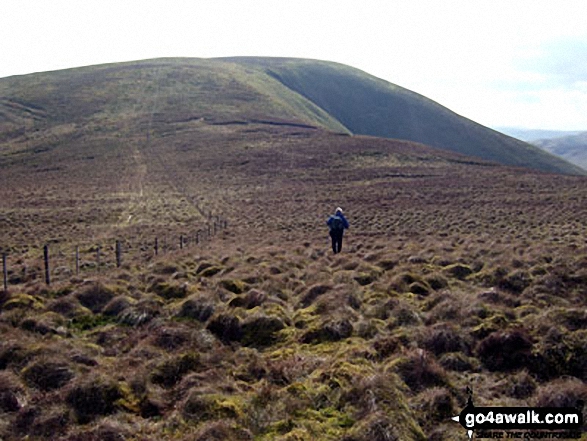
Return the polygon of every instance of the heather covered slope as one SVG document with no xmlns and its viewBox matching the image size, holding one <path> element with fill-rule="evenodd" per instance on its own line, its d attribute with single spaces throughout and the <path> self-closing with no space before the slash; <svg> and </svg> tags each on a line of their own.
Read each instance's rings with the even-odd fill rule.
<svg viewBox="0 0 587 441">
<path fill-rule="evenodd" d="M 467 436 L 462 428 L 450 419 L 466 405 L 466 386 L 473 387 L 477 406 L 570 406 L 587 397 L 585 372 L 587 267 L 585 178 L 544 174 L 509 168 L 411 143 L 359 136 L 345 136 L 318 129 L 261 123 L 199 121 L 171 137 L 164 122 L 154 119 L 146 137 L 103 138 L 92 146 L 93 159 L 80 158 L 89 146 L 73 139 L 49 150 L 2 156 L 0 176 L 12 185 L 0 187 L 2 250 L 8 252 L 10 292 L 0 298 L 0 435 L 5 440 L 31 439 L 229 440 L 455 440 Z M 165 231 L 172 240 L 193 227 L 205 227 L 208 219 L 197 210 L 224 215 L 230 223 L 210 240 L 154 255 L 152 237 Z M 324 223 L 327 213 L 342 204 L 351 223 L 341 255 L 332 256 Z M 48 240 L 55 265 L 52 285 L 44 285 L 40 245 Z M 113 263 L 113 239 L 123 239 L 123 264 L 118 270 Z M 80 240 L 83 266 L 76 276 L 72 255 Z M 102 271 L 95 269 L 96 244 L 102 244 Z"/>
</svg>

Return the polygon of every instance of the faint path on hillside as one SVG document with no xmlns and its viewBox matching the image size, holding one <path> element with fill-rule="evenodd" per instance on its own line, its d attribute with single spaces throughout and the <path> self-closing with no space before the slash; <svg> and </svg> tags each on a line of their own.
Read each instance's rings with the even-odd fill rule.
<svg viewBox="0 0 587 441">
<path fill-rule="evenodd" d="M 132 142 L 130 156 L 132 160 L 132 164 L 129 168 L 129 199 L 127 207 L 121 214 L 118 224 L 126 225 L 133 224 L 141 221 L 146 211 L 146 203 L 144 187 L 145 179 L 148 172 L 148 167 L 144 156 L 139 147 L 138 143 Z"/>
<path fill-rule="evenodd" d="M 119 224 L 125 226 L 137 223 L 144 219 L 147 211 L 147 201 L 145 195 L 145 184 L 148 173 L 148 161 L 143 151 L 150 146 L 151 140 L 151 136 L 154 114 L 156 110 L 159 98 L 160 89 L 159 84 L 159 70 L 157 70 L 156 77 L 156 83 L 157 87 L 154 95 L 150 100 L 147 93 L 143 94 L 143 100 L 135 105 L 134 114 L 139 115 L 148 114 L 148 121 L 146 131 L 143 135 L 142 130 L 137 131 L 135 125 L 140 123 L 140 119 L 130 118 L 122 130 L 126 144 L 130 149 L 129 155 L 131 159 L 131 163 L 128 169 L 126 178 L 128 184 L 129 200 L 126 209 L 122 211 L 119 220 Z M 136 139 L 136 133 L 140 135 Z"/>
<path fill-rule="evenodd" d="M 201 206 L 197 197 L 190 192 L 185 184 L 185 179 L 178 175 L 178 170 L 168 163 L 163 156 L 158 150 L 159 146 L 154 145 L 154 131 L 155 115 L 158 109 L 161 87 L 161 68 L 158 68 L 155 75 L 156 89 L 151 101 L 152 103 L 148 116 L 147 130 L 145 135 L 146 139 L 143 147 L 137 151 L 139 163 L 144 164 L 145 168 L 145 175 L 147 172 L 147 165 L 154 166 L 155 164 L 159 166 L 163 175 L 169 186 L 185 200 L 195 211 L 200 218 L 206 223 L 209 219 L 209 214 Z"/>
</svg>

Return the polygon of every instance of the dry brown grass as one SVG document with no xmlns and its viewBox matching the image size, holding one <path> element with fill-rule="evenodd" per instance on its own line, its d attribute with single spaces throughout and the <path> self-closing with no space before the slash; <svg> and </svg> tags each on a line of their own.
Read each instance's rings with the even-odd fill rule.
<svg viewBox="0 0 587 441">
<path fill-rule="evenodd" d="M 96 145 L 95 160 L 107 165 L 99 168 L 67 161 L 71 154 L 83 154 L 77 144 L 63 142 L 53 161 L 62 161 L 61 171 L 43 171 L 45 187 L 37 190 L 38 173 L 22 162 L 0 170 L 11 186 L 0 188 L 0 223 L 0 241 L 9 254 L 9 293 L 0 300 L 0 438 L 33 438 L 92 439 L 225 439 L 286 440 L 447 439 L 464 434 L 446 416 L 464 407 L 466 386 L 474 385 L 476 403 L 495 406 L 543 403 L 560 392 L 560 404 L 582 396 L 586 369 L 586 304 L 585 180 L 461 162 L 449 154 L 406 143 L 361 137 L 341 137 L 322 131 L 257 124 L 222 126 L 201 123 L 201 128 L 164 138 L 155 126 L 151 143 L 140 150 L 148 173 L 141 196 L 127 176 L 136 176 L 137 164 L 128 159 L 138 140 L 113 143 L 112 151 Z M 186 196 L 206 210 L 226 215 L 230 226 L 212 239 L 179 251 L 179 235 L 205 226 L 205 220 Z M 339 204 L 346 209 L 351 224 L 340 255 L 330 255 L 324 216 Z M 51 239 L 54 283 L 44 286 L 39 246 Z M 124 238 L 123 268 L 115 269 L 114 238 Z M 395 161 L 357 161 L 357 156 L 381 152 Z M 82 256 L 80 276 L 74 276 L 73 255 L 79 241 Z M 96 244 L 102 244 L 102 268 L 95 268 Z M 155 258 L 152 239 L 159 236 L 161 253 Z M 131 212 L 137 223 L 120 221 Z"/>
</svg>

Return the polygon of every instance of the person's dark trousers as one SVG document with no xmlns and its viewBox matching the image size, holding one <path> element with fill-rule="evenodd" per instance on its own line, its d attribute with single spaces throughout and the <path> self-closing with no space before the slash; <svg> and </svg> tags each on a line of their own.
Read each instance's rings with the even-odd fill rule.
<svg viewBox="0 0 587 441">
<path fill-rule="evenodd" d="M 335 254 L 340 252 L 342 248 L 343 234 L 344 230 L 340 229 L 342 230 L 332 230 L 331 229 L 330 234 L 332 241 L 332 247 L 333 251 Z"/>
</svg>

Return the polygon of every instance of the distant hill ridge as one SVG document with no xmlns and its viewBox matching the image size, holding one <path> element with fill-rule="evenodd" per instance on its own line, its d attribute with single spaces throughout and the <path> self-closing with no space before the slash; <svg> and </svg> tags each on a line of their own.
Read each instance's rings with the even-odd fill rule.
<svg viewBox="0 0 587 441">
<path fill-rule="evenodd" d="M 566 160 L 587 170 L 587 131 L 571 135 L 553 138 L 539 139 L 531 142 L 535 145 L 551 153 L 562 157 Z"/>
<path fill-rule="evenodd" d="M 59 126 L 59 132 L 75 130 L 75 125 L 91 126 L 103 131 L 112 130 L 126 120 L 129 131 L 139 119 L 141 128 L 167 126 L 167 130 L 179 122 L 205 120 L 217 122 L 265 120 L 315 126 L 338 132 L 408 140 L 508 165 L 526 167 L 553 173 L 586 174 L 583 170 L 538 148 L 475 123 L 420 95 L 350 67 L 335 63 L 316 60 L 244 57 L 216 59 L 160 59 L 95 66 L 0 79 L 0 143 L 22 134 L 23 130 L 41 130 Z"/>
</svg>

